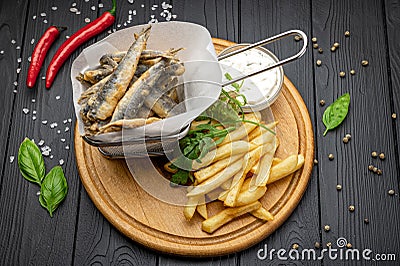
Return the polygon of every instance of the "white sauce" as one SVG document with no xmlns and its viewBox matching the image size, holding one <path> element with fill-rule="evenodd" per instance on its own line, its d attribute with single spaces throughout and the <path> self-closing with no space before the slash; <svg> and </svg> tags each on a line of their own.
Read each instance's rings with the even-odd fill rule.
<svg viewBox="0 0 400 266">
<path fill-rule="evenodd" d="M 248 102 L 248 105 L 253 105 L 268 101 L 279 91 L 283 76 L 278 67 L 262 73 L 261 73 L 250 78 L 245 79 L 243 85 L 240 90 L 240 93 L 244 94 Z M 258 49 L 251 49 L 233 56 L 227 58 L 221 61 L 224 76 L 223 81 L 224 82 L 228 81 L 224 74 L 228 72 L 233 79 L 234 79 L 243 75 L 247 75 L 260 70 L 264 69 L 276 61 L 269 55 Z M 235 89 L 229 86 L 224 89 L 232 90 Z"/>
</svg>

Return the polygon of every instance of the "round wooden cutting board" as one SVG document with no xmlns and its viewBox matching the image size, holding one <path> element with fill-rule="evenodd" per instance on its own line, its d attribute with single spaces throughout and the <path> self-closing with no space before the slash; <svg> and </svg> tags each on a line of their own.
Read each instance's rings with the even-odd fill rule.
<svg viewBox="0 0 400 266">
<path fill-rule="evenodd" d="M 80 177 L 85 188 L 95 205 L 102 213 L 117 229 L 130 238 L 150 248 L 163 252 L 186 256 L 198 257 L 224 255 L 245 249 L 261 241 L 277 229 L 289 216 L 297 206 L 307 186 L 313 165 L 314 153 L 313 130 L 308 111 L 301 96 L 292 83 L 285 76 L 282 92 L 271 108 L 276 121 L 278 121 L 277 134 L 280 141 L 280 145 L 275 156 L 283 159 L 292 154 L 303 154 L 305 158 L 304 167 L 295 173 L 268 186 L 268 190 L 261 200 L 262 205 L 275 216 L 274 220 L 269 222 L 263 222 L 247 214 L 233 221 L 211 234 L 206 233 L 201 230 L 201 223 L 203 219 L 196 213 L 190 222 L 185 219 L 182 206 L 177 206 L 160 201 L 143 190 L 135 181 L 124 160 L 111 160 L 104 158 L 96 148 L 89 145 L 81 138 L 76 128 L 75 131 L 75 151 Z M 216 51 L 218 52 L 234 43 L 225 40 L 213 39 Z M 214 215 L 223 206 L 218 202 L 207 204 L 209 216 Z M 145 170 L 135 170 L 133 174 L 146 174 Z"/>
</svg>

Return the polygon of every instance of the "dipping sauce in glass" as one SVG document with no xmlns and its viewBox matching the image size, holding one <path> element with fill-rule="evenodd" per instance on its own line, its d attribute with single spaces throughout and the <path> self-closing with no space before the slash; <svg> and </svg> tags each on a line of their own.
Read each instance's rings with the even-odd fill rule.
<svg viewBox="0 0 400 266">
<path fill-rule="evenodd" d="M 241 93 L 247 98 L 247 105 L 243 108 L 247 111 L 257 111 L 266 108 L 274 102 L 278 96 L 282 86 L 283 80 L 283 71 L 282 67 L 277 67 L 246 79 L 244 79 L 244 82 L 239 91 Z M 223 82 L 229 81 L 224 74 L 228 73 L 234 79 L 241 76 L 250 74 L 263 69 L 279 61 L 278 60 L 275 55 L 265 48 L 257 47 L 240 53 L 227 58 L 220 61 L 224 76 Z M 239 44 L 228 48 L 221 52 L 221 55 L 249 46 L 246 44 Z M 224 88 L 230 90 L 235 90 L 231 85 Z M 238 84 L 241 84 L 241 80 Z"/>
</svg>

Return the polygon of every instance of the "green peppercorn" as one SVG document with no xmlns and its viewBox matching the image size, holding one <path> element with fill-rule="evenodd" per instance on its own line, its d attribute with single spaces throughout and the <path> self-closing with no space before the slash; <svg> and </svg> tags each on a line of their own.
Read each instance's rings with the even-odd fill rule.
<svg viewBox="0 0 400 266">
<path fill-rule="evenodd" d="M 329 49 L 333 52 L 337 51 L 336 50 L 336 47 L 332 47 Z"/>
<path fill-rule="evenodd" d="M 316 43 L 314 43 L 313 46 L 314 49 L 316 49 L 320 46 Z"/>
<path fill-rule="evenodd" d="M 373 171 L 374 167 L 373 165 L 369 165 L 368 168 L 370 171 Z"/>
<path fill-rule="evenodd" d="M 314 37 L 310 40 L 314 43 L 316 43 L 317 42 L 317 38 L 315 37 Z"/>
<path fill-rule="evenodd" d="M 371 154 L 371 155 L 373 158 L 377 158 L 378 155 L 376 151 L 373 151 Z"/>
<path fill-rule="evenodd" d="M 345 72 L 343 71 L 342 70 L 339 74 L 339 76 L 343 78 L 344 76 L 345 78 Z"/>
<path fill-rule="evenodd" d="M 322 62 L 321 60 L 317 60 L 316 63 L 317 66 L 321 66 Z"/>
<path fill-rule="evenodd" d="M 347 144 L 349 140 L 346 136 L 345 138 L 344 136 L 343 141 L 346 145 Z"/>
<path fill-rule="evenodd" d="M 396 119 L 397 118 L 397 114 L 395 113 L 394 113 L 391 115 L 392 119 Z"/>
<path fill-rule="evenodd" d="M 380 153 L 379 156 L 380 159 L 383 160 L 385 159 L 385 154 L 384 153 Z"/>
<path fill-rule="evenodd" d="M 331 231 L 330 230 L 330 226 L 329 225 L 325 225 L 324 227 L 324 231 L 327 232 Z"/>
<path fill-rule="evenodd" d="M 321 106 L 324 106 L 325 104 L 325 100 L 321 99 L 323 100 L 319 100 L 321 101 L 319 102 Z"/>
<path fill-rule="evenodd" d="M 334 155 L 333 154 L 329 154 L 328 156 L 329 160 L 333 160 L 334 159 Z"/>
<path fill-rule="evenodd" d="M 321 55 L 323 53 L 323 49 L 321 48 L 319 48 L 318 51 Z"/>
<path fill-rule="evenodd" d="M 349 209 L 350 212 L 354 212 L 355 208 L 355 206 L 351 205 L 350 205 L 348 209 Z"/>
<path fill-rule="evenodd" d="M 342 187 L 339 183 L 336 187 L 337 190 L 340 191 L 342 190 Z"/>
<path fill-rule="evenodd" d="M 340 46 L 339 43 L 335 42 L 333 45 L 333 47 L 338 48 Z"/>
<path fill-rule="evenodd" d="M 345 31 L 344 35 L 347 37 L 351 36 L 350 35 L 350 32 L 349 31 Z"/>
<path fill-rule="evenodd" d="M 356 75 L 354 74 L 356 73 L 354 69 L 350 70 L 350 74 L 352 75 Z"/>
</svg>

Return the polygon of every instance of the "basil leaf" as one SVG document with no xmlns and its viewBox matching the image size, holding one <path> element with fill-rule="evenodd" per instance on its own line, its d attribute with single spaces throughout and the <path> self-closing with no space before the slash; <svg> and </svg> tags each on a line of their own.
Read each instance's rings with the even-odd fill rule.
<svg viewBox="0 0 400 266">
<path fill-rule="evenodd" d="M 45 167 L 43 158 L 41 153 L 39 149 L 35 143 L 26 137 L 25 140 L 21 143 L 18 154 L 18 165 L 21 173 L 24 178 L 29 181 L 41 185 L 42 181 L 45 176 Z"/>
<path fill-rule="evenodd" d="M 328 131 L 333 129 L 340 125 L 344 120 L 347 116 L 350 102 L 350 93 L 346 93 L 341 96 L 326 109 L 323 115 L 323 122 L 326 127 L 326 129 L 323 135 L 325 136 Z"/>
<path fill-rule="evenodd" d="M 63 201 L 67 193 L 68 189 L 68 185 L 66 180 L 62 169 L 60 166 L 56 166 L 47 174 L 42 184 L 41 189 L 41 193 L 39 199 L 40 204 L 47 209 L 51 217 L 53 216 L 53 213 L 61 202 Z"/>
</svg>

